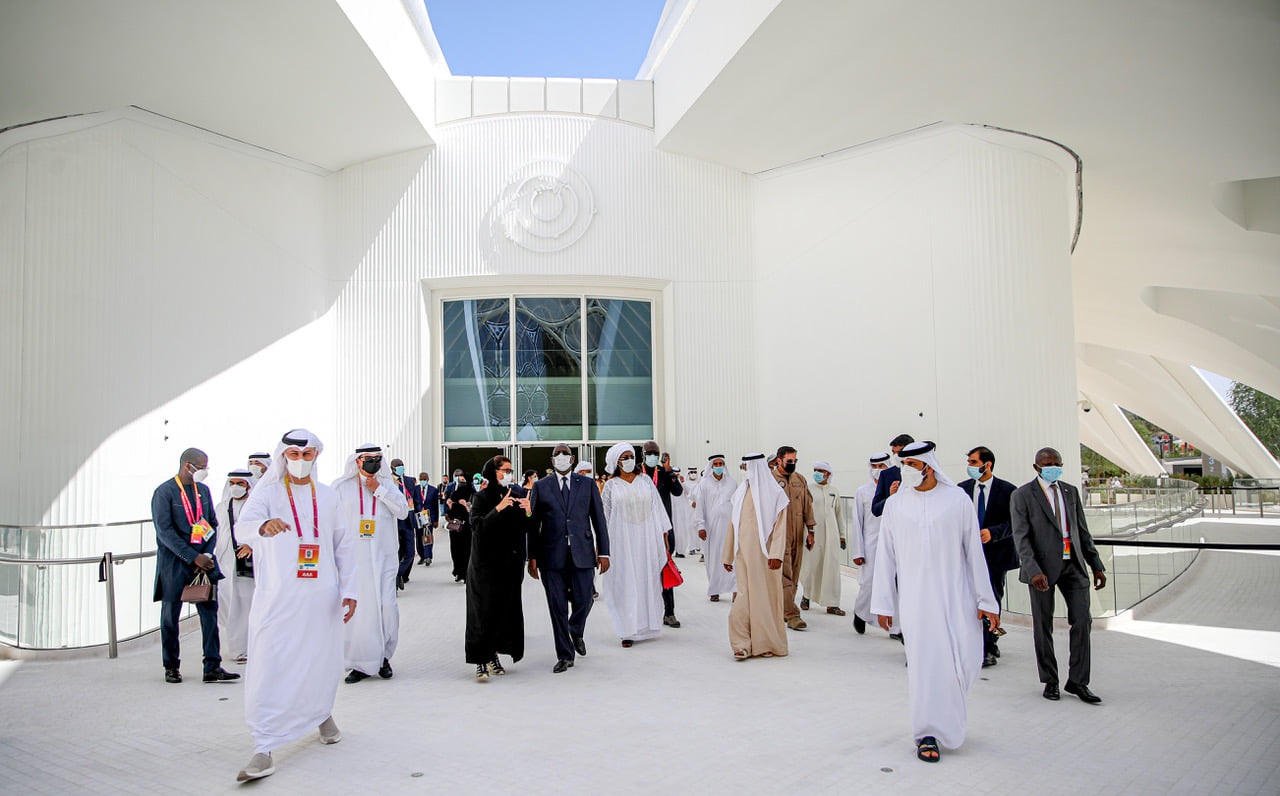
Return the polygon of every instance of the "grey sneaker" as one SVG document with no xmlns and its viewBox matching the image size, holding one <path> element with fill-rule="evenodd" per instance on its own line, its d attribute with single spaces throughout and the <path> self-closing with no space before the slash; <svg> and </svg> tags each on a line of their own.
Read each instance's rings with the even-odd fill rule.
<svg viewBox="0 0 1280 796">
<path fill-rule="evenodd" d="M 322 744 L 334 744 L 340 741 L 342 737 L 340 731 L 331 715 L 319 727 L 320 739 Z"/>
<path fill-rule="evenodd" d="M 275 770 L 270 754 L 255 753 L 245 768 L 238 773 L 236 781 L 241 782 L 263 778 L 272 775 Z"/>
</svg>

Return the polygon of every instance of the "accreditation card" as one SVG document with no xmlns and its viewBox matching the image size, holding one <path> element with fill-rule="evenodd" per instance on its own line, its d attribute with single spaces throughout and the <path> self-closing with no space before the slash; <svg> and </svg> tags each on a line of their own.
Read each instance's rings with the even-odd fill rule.
<svg viewBox="0 0 1280 796">
<path fill-rule="evenodd" d="M 316 544 L 298 544 L 298 569 L 297 578 L 313 579 L 318 577 L 318 562 L 320 545 Z"/>
<path fill-rule="evenodd" d="M 191 529 L 190 544 L 200 544 L 206 539 L 212 536 L 214 532 L 208 521 L 201 518 L 191 525 Z"/>
<path fill-rule="evenodd" d="M 360 522 L 360 538 L 370 538 L 374 536 L 375 530 L 375 520 L 371 518 L 368 519 L 362 518 Z"/>
</svg>

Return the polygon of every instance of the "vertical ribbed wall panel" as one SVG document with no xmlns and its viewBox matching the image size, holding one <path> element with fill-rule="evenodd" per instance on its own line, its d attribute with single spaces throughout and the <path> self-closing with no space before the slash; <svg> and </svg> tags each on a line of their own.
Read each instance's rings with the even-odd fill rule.
<svg viewBox="0 0 1280 796">
<path fill-rule="evenodd" d="M 0 154 L 0 453 L 0 510 L 10 517 L 16 516 L 16 506 L 23 491 L 19 475 L 23 463 L 20 444 L 22 409 L 23 362 L 26 356 L 25 309 L 24 229 L 26 214 L 27 145 L 20 144 Z M 5 517 L 0 522 L 12 521 Z"/>
</svg>

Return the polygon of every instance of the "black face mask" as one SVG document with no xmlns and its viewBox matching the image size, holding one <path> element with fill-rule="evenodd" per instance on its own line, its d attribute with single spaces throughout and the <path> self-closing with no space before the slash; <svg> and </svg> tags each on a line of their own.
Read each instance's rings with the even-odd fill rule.
<svg viewBox="0 0 1280 796">
<path fill-rule="evenodd" d="M 365 459 L 360 467 L 366 474 L 373 475 L 379 472 L 382 460 L 381 457 L 371 457 Z"/>
<path fill-rule="evenodd" d="M 783 469 L 785 473 L 790 474 L 794 473 L 796 469 L 796 461 L 788 461 L 783 463 Z"/>
</svg>

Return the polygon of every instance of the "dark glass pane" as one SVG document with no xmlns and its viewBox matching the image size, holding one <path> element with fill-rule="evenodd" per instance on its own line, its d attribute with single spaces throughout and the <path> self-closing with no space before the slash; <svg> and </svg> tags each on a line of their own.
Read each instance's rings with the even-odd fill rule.
<svg viewBox="0 0 1280 796">
<path fill-rule="evenodd" d="M 516 298 L 516 439 L 520 441 L 578 441 L 582 437 L 581 299 L 575 298 Z"/>
<path fill-rule="evenodd" d="M 643 441 L 653 436 L 653 366 L 651 306 L 649 302 L 607 299 L 587 299 L 587 383 L 589 430 L 589 439 Z"/>
<path fill-rule="evenodd" d="M 510 347 L 509 300 L 503 298 L 444 302 L 443 308 L 443 384 L 444 442 L 508 441 L 510 437 L 511 402 L 510 393 Z"/>
</svg>

